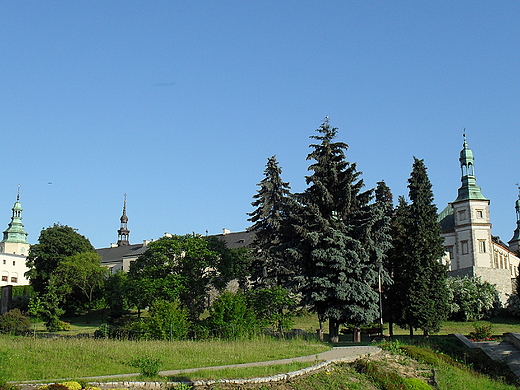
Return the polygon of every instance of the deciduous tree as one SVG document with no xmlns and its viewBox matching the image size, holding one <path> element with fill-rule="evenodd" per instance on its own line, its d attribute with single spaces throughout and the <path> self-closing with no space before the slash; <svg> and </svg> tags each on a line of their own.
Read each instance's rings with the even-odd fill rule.
<svg viewBox="0 0 520 390">
<path fill-rule="evenodd" d="M 74 254 L 92 251 L 93 253 L 94 248 L 88 239 L 81 235 L 74 229 L 66 225 L 54 224 L 53 226 L 42 230 L 38 239 L 38 243 L 31 246 L 28 256 L 26 260 L 26 264 L 29 269 L 26 274 L 29 279 L 36 293 L 44 293 L 51 276 L 63 261 Z"/>
<path fill-rule="evenodd" d="M 210 248 L 208 241 L 201 235 L 192 235 L 164 237 L 149 244 L 148 249 L 131 264 L 129 272 L 129 283 L 133 286 L 141 307 L 148 306 L 158 298 L 170 301 L 178 299 L 189 312 L 191 322 L 196 322 L 206 306 L 207 296 L 217 277 L 220 257 L 218 252 Z"/>
</svg>

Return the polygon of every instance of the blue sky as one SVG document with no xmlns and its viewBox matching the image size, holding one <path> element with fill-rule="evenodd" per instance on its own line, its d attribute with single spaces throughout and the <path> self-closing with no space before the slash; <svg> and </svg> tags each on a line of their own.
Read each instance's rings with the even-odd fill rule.
<svg viewBox="0 0 520 390">
<path fill-rule="evenodd" d="M 310 139 L 326 115 L 339 131 L 338 140 L 348 143 L 347 160 L 357 163 L 368 189 L 384 178 L 395 196 L 405 195 L 414 155 L 425 160 L 439 210 L 456 198 L 460 182 L 459 155 L 464 127 L 474 155 L 477 182 L 491 202 L 492 232 L 508 242 L 516 225 L 514 203 L 518 195 L 518 146 L 520 142 L 520 3 L 516 1 L 213 1 L 0 1 L 0 122 L 2 150 L 2 184 L 0 194 L 0 228 L 6 229 L 20 183 L 24 222 L 31 243 L 36 243 L 40 230 L 57 222 L 76 228 L 98 248 L 116 241 L 124 196 L 127 192 L 130 239 L 133 244 L 168 233 L 220 233 L 223 227 L 237 232 L 248 227 L 247 215 L 268 157 L 275 154 L 283 170 L 283 177 L 296 193 L 305 189 Z"/>
</svg>

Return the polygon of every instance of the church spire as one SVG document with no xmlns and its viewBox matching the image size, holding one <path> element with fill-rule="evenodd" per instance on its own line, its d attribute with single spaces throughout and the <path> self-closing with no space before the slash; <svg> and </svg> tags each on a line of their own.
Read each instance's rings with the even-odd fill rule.
<svg viewBox="0 0 520 390">
<path fill-rule="evenodd" d="M 515 203 L 516 214 L 517 222 L 517 226 L 514 232 L 513 238 L 509 241 L 510 249 L 514 251 L 519 251 L 520 249 L 520 187 L 517 182 L 517 186 L 519 190 L 519 193 L 517 201 Z"/>
<path fill-rule="evenodd" d="M 27 237 L 28 233 L 25 232 L 24 227 L 22 223 L 22 212 L 23 210 L 20 201 L 20 185 L 18 185 L 18 189 L 17 198 L 12 209 L 12 214 L 11 221 L 8 225 L 8 227 L 3 233 L 3 238 L 2 242 L 7 243 L 20 243 L 27 244 Z"/>
<path fill-rule="evenodd" d="M 117 244 L 118 246 L 122 246 L 129 245 L 129 234 L 130 232 L 127 227 L 128 219 L 126 212 L 126 199 L 127 195 L 125 192 L 124 196 L 124 200 L 123 213 L 120 219 L 121 225 L 120 224 L 120 229 L 118 231 L 118 239 Z"/>
<path fill-rule="evenodd" d="M 474 169 L 474 158 L 472 150 L 468 146 L 466 139 L 466 135 L 464 132 L 463 136 L 464 140 L 463 145 L 463 149 L 461 150 L 459 159 L 462 173 L 461 180 L 462 184 L 458 191 L 458 196 L 456 201 L 469 200 L 488 200 L 481 194 L 481 188 L 476 183 L 476 177 Z"/>
</svg>

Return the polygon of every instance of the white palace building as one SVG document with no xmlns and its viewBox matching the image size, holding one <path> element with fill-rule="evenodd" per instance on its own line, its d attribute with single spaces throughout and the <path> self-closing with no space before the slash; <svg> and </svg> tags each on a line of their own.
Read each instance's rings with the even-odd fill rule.
<svg viewBox="0 0 520 390">
<path fill-rule="evenodd" d="M 456 200 L 450 203 L 439 215 L 446 253 L 443 262 L 449 267 L 449 276 L 476 276 L 495 285 L 500 293 L 502 302 L 507 301 L 507 295 L 512 293 L 514 280 L 518 274 L 519 259 L 518 254 L 520 242 L 520 194 L 516 204 L 517 226 L 512 238 L 508 244 L 501 241 L 499 237 L 492 235 L 489 208 L 490 200 L 484 197 L 479 186 L 477 185 L 474 167 L 474 156 L 464 137 L 463 148 L 460 153 L 460 163 L 462 172 L 461 183 Z"/>
</svg>

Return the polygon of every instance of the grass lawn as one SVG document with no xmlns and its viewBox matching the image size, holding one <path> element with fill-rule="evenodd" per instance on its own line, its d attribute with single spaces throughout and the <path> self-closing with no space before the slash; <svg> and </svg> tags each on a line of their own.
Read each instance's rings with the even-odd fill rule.
<svg viewBox="0 0 520 390">
<path fill-rule="evenodd" d="M 300 339 L 286 340 L 279 340 L 266 337 L 252 340 L 230 341 L 209 340 L 205 341 L 177 341 L 173 342 L 159 341 L 125 341 L 101 339 L 81 339 L 69 338 L 49 339 L 0 335 L 0 364 L 3 377 L 16 381 L 38 379 L 77 378 L 91 376 L 132 373 L 140 371 L 130 365 L 131 361 L 141 357 L 159 358 L 162 363 L 160 369 L 167 370 L 214 366 L 279 359 L 316 354 L 329 349 L 328 345 Z"/>
</svg>

